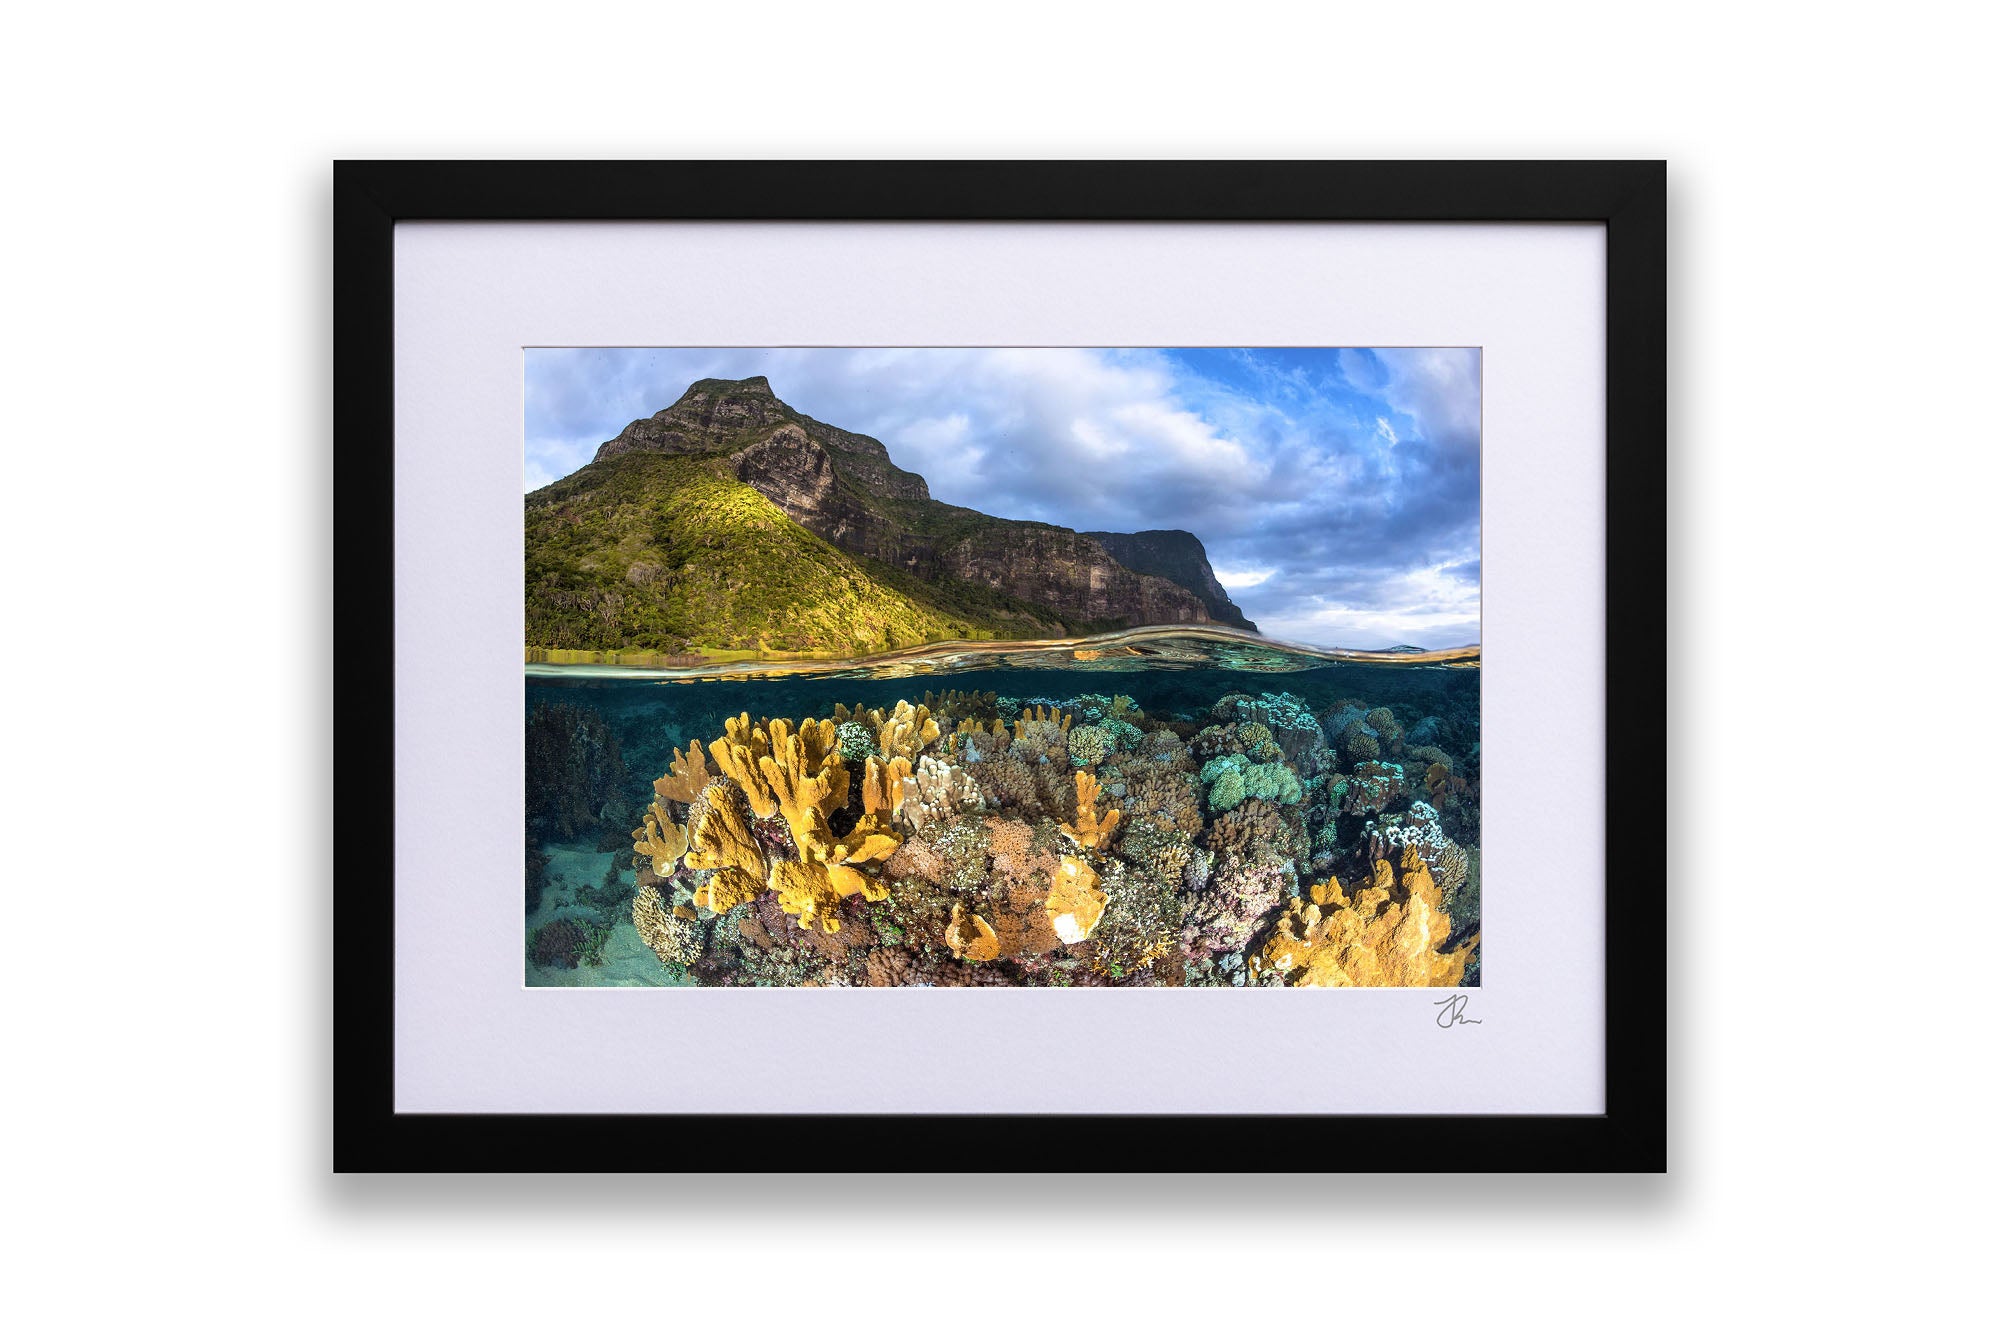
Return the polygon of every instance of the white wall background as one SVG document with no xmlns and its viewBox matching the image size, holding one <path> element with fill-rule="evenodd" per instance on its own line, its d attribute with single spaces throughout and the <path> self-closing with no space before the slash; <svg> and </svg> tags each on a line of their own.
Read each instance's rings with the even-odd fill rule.
<svg viewBox="0 0 2000 1333">
<path fill-rule="evenodd" d="M 884 1324 L 954 1326 L 1410 1322 L 1542 1327 L 1924 1324 L 1976 1307 L 1995 1169 L 1989 1106 L 1990 663 L 1963 654 L 1990 636 L 1992 269 L 1988 71 L 1966 7 L 1916 3 L 1850 20 L 1825 7 L 1549 4 L 1388 6 L 485 6 L 349 5 L 33 7 L 10 20 L 5 295 L 9 595 L 7 1021 L 10 1308 L 71 1328 L 189 1313 L 216 1327 Z M 369 156 L 1665 156 L 1673 162 L 1674 1173 L 1662 1181 L 1303 1177 L 1308 1166 L 1434 1166 L 1450 1146 L 1303 1144 L 1283 1161 L 1240 1161 L 1227 1143 L 1190 1141 L 1182 1166 L 1248 1173 L 1230 1180 L 818 1181 L 636 1178 L 334 1181 L 328 1169 L 330 158 Z M 617 1143 L 554 1143 L 528 1167 L 617 1166 Z M 709 1160 L 796 1162 L 780 1143 L 722 1145 Z"/>
</svg>

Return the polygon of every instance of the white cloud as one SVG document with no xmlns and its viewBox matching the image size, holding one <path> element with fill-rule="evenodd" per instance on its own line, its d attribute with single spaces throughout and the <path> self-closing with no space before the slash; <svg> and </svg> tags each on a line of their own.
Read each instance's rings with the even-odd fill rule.
<svg viewBox="0 0 2000 1333">
<path fill-rule="evenodd" d="M 1276 571 L 1276 567 L 1250 568 L 1215 566 L 1214 572 L 1217 579 L 1227 590 L 1235 591 L 1255 587 L 1267 581 Z"/>
</svg>

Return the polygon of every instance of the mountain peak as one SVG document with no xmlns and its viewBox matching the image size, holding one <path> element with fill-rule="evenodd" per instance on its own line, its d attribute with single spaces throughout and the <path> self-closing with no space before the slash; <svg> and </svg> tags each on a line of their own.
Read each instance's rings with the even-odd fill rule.
<svg viewBox="0 0 2000 1333">
<path fill-rule="evenodd" d="M 682 401 L 697 395 L 722 395 L 753 394 L 777 400 L 766 376 L 758 375 L 735 380 L 716 378 L 709 378 L 696 381 L 682 394 Z"/>
</svg>

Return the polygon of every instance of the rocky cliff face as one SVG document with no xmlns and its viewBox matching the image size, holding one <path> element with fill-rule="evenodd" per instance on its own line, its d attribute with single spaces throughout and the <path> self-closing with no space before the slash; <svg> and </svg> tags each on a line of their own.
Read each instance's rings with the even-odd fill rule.
<svg viewBox="0 0 2000 1333">
<path fill-rule="evenodd" d="M 1199 595 L 1214 621 L 1256 631 L 1256 625 L 1247 619 L 1215 577 L 1201 542 L 1192 533 L 1182 530 L 1150 530 L 1134 533 L 1093 532 L 1082 534 L 1099 542 L 1119 563 L 1139 573 L 1165 578 Z"/>
<path fill-rule="evenodd" d="M 629 424 L 617 437 L 601 445 L 593 460 L 599 462 L 636 451 L 676 454 L 707 454 L 741 447 L 785 426 L 796 426 L 841 460 L 844 469 L 855 482 L 876 493 L 896 499 L 930 500 L 927 484 L 921 476 L 894 466 L 882 442 L 827 425 L 798 413 L 776 398 L 764 376 L 735 381 L 710 379 L 695 382 L 672 406 Z"/>
<path fill-rule="evenodd" d="M 699 380 L 670 408 L 632 423 L 598 450 L 596 463 L 636 452 L 724 456 L 733 475 L 776 503 L 792 520 L 841 549 L 888 564 L 927 581 L 954 580 L 1046 607 L 1073 630 L 1081 621 L 1129 625 L 1205 623 L 1216 620 L 1253 629 L 1215 580 L 1199 541 L 1190 533 L 1086 534 L 1046 524 L 1002 519 L 932 500 L 923 477 L 895 466 L 882 442 L 818 422 L 781 403 L 762 376 L 739 381 Z"/>
</svg>

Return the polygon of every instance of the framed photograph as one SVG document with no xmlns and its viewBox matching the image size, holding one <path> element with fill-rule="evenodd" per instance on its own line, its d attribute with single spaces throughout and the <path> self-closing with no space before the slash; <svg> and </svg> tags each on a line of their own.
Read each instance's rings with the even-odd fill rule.
<svg viewBox="0 0 2000 1333">
<path fill-rule="evenodd" d="M 799 1142 L 874 1141 L 876 1166 L 929 1171 L 953 1148 L 992 1171 L 1214 1169 L 1186 1155 L 1187 1134 L 1223 1132 L 1269 1149 L 1423 1135 L 1424 1155 L 1325 1154 L 1317 1170 L 1665 1170 L 1665 173 L 1663 163 L 355 163 L 336 165 L 337 648 L 336 1170 L 565 1170 L 536 1147 L 593 1123 L 624 1136 L 628 1169 L 691 1170 L 697 1136 L 778 1123 Z M 803 1151 L 767 1169 L 852 1169 L 852 1160 Z"/>
</svg>

